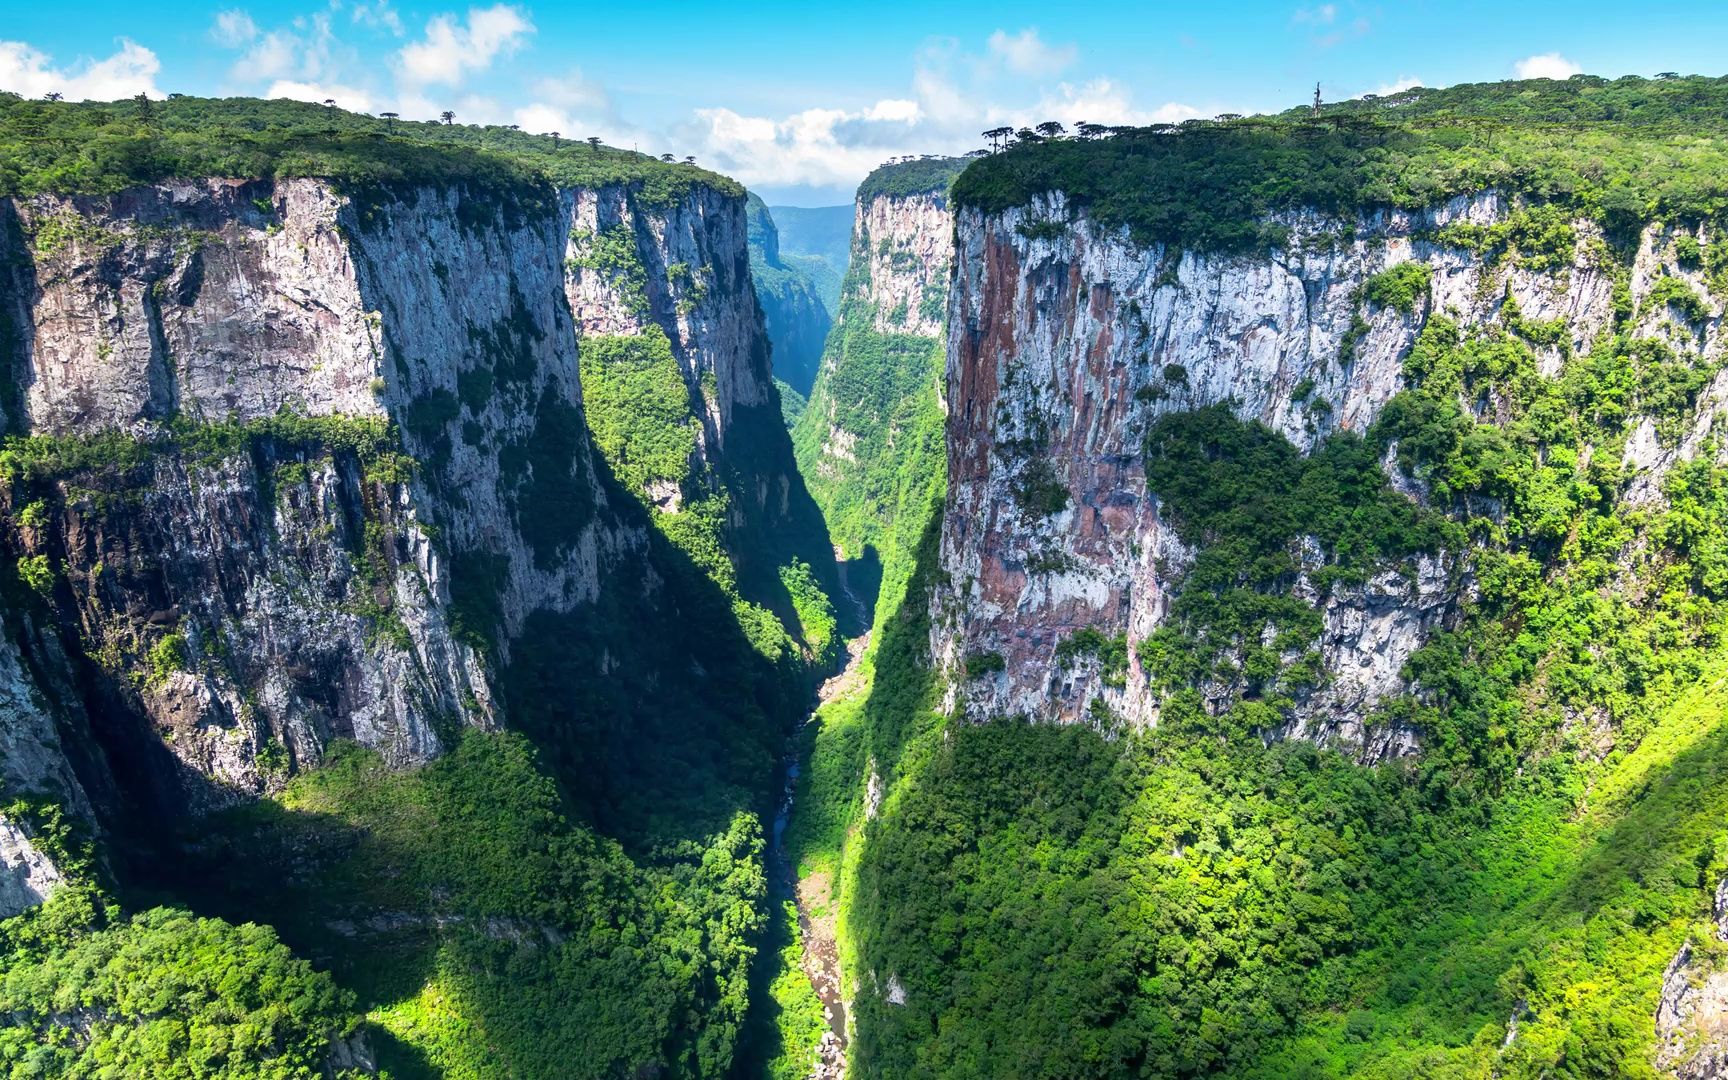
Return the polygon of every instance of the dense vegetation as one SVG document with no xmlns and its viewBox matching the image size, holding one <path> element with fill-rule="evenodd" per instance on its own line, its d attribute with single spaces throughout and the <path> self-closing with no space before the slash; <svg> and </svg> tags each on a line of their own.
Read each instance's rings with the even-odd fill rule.
<svg viewBox="0 0 1728 1080">
<path fill-rule="evenodd" d="M 1625 249 L 1577 244 L 1566 214 L 1597 218 L 1617 242 L 1628 220 L 1716 220 L 1714 80 L 1582 81 L 1407 94 L 1300 115 L 1018 147 L 972 167 L 955 190 L 986 209 L 1015 205 L 1053 183 L 1141 238 L 1239 251 L 1278 239 L 1263 214 L 1296 206 L 1415 205 L 1490 182 L 1533 196 L 1510 223 L 1438 238 L 1523 270 L 1565 267 L 1580 253 L 1614 282 L 1614 322 L 1584 349 L 1503 299 L 1494 322 L 1474 329 L 1429 306 L 1430 274 L 1413 263 L 1370 279 L 1355 303 L 1422 321 L 1400 390 L 1367 432 L 1329 434 L 1309 454 L 1224 407 L 1166 415 L 1142 433 L 1146 482 L 1195 558 L 1176 584 L 1168 621 L 1130 653 L 1127 639 L 1083 629 L 1062 642 L 1058 661 L 1094 656 L 1113 686 L 1144 678 L 1162 713 L 1147 732 L 950 721 L 928 651 L 944 461 L 936 343 L 878 332 L 858 259 L 820 381 L 796 431 L 799 457 L 876 615 L 857 686 L 808 725 L 787 854 L 802 877 L 829 885 L 855 1005 L 857 1077 L 1650 1077 L 1654 1006 L 1667 961 L 1688 941 L 1706 970 L 1722 970 L 1710 899 L 1727 872 L 1728 478 L 1716 432 L 1663 479 L 1659 500 L 1635 500 L 1624 451 L 1642 421 L 1673 448 L 1722 363 L 1698 344 L 1715 302 L 1676 276 L 1657 277 L 1636 304 Z M 823 1019 L 798 965 L 798 923 L 767 881 L 762 824 L 787 722 L 804 704 L 807 674 L 846 633 L 808 535 L 762 536 L 736 527 L 754 478 L 777 466 L 773 409 L 739 412 L 723 475 L 698 465 L 703 381 L 685 378 L 667 335 L 582 341 L 583 391 L 605 504 L 649 546 L 590 606 L 532 616 L 497 673 L 508 732 L 466 731 L 434 764 L 406 773 L 347 743 L 275 798 L 199 821 L 131 860 L 118 903 L 50 809 L 16 806 L 75 881 L 44 908 L 0 925 L 0 1058 L 16 1076 L 318 1077 L 335 1040 L 361 1030 L 394 1078 L 802 1075 Z M 1267 735 L 1326 680 L 1316 650 L 1321 599 L 1426 555 L 1468 573 L 1457 612 L 1408 665 L 1422 693 L 1385 704 L 1371 722 L 1417 733 L 1421 755 L 1378 765 Z M 283 446 L 351 455 L 371 480 L 437 479 L 436 453 L 411 463 L 386 425 L 285 415 L 253 425 L 166 423 L 154 438 L 13 439 L 0 454 L 17 523 L 39 529 L 55 486 L 74 480 L 88 499 L 169 454 L 198 467 Z M 467 390 L 404 417 L 412 445 L 428 444 L 459 415 Z M 1676 265 L 1728 277 L 1718 244 L 1687 233 L 1671 243 Z M 1028 509 L 1067 509 L 1056 478 L 1027 470 L 1016 495 Z M 21 560 L 0 582 L 52 592 L 55 567 Z M 872 191 L 917 191 L 936 162 L 898 165 Z M 184 663 L 185 641 L 168 634 L 138 664 L 147 672 Z M 598 236 L 594 256 L 628 286 L 635 255 Z M 486 149 L 473 162 L 536 180 L 545 166 Z M 70 176 L 111 177 L 100 159 L 65 153 Z M 457 560 L 456 578 L 487 584 L 484 565 Z"/>
<path fill-rule="evenodd" d="M 1136 242 L 1240 252 L 1280 244 L 1286 231 L 1268 216 L 1305 207 L 1331 212 L 1388 207 L 1425 208 L 1456 195 L 1497 188 L 1598 220 L 1616 236 L 1646 221 L 1721 221 L 1728 208 L 1728 79 L 1605 80 L 1581 75 L 1569 80 L 1463 85 L 1325 107 L 1317 119 L 1303 109 L 1273 116 L 1110 130 L 1108 137 L 1028 140 L 974 162 L 953 185 L 956 203 L 994 213 L 1025 204 L 1041 193 L 1060 190 L 1104 227 L 1127 227 Z"/>
<path fill-rule="evenodd" d="M 868 1076 L 1347 1075 L 1641 1076 L 1648 1067 L 1654 998 L 1665 965 L 1683 939 L 1707 940 L 1711 893 L 1725 871 L 1720 772 L 1728 763 L 1720 677 L 1703 650 L 1719 639 L 1714 603 L 1698 586 L 1680 587 L 1651 611 L 1598 591 L 1603 567 L 1567 558 L 1549 578 L 1523 576 L 1516 602 L 1492 589 L 1458 635 L 1444 635 L 1412 665 L 1440 694 L 1399 720 L 1420 726 L 1431 749 L 1415 763 L 1365 768 L 1337 754 L 1252 738 L 1276 699 L 1250 690 L 1233 710 L 1211 715 L 1185 690 L 1170 695 L 1160 728 L 1113 747 L 1088 730 L 943 726 L 924 698 L 899 701 L 869 732 L 930 731 L 898 761 L 909 772 L 866 837 L 851 900 L 861 988 L 854 1062 Z M 1428 537 L 1373 525 L 1382 512 L 1309 511 L 1300 500 L 1344 507 L 1356 485 L 1278 476 L 1301 459 L 1267 446 L 1267 432 L 1196 437 L 1221 452 L 1204 483 L 1177 497 L 1186 530 L 1209 529 L 1248 578 L 1188 579 L 1183 593 L 1271 602 L 1289 576 L 1238 547 L 1253 523 L 1293 513 L 1334 537 L 1373 536 L 1397 553 Z M 1670 483 L 1674 506 L 1646 534 L 1672 538 L 1682 522 L 1728 522 L 1716 469 L 1701 465 Z M 1580 750 L 1589 734 L 1559 717 L 1612 702 L 1622 746 L 1600 764 Z M 1651 560 L 1675 583 L 1699 581 L 1698 556 L 1670 546 Z M 1253 629 L 1209 653 L 1218 659 L 1266 637 Z M 1313 461 L 1301 469 L 1346 480 L 1359 474 Z M 903 987 L 904 1005 L 883 1003 L 881 979 Z M 1507 1017 L 1517 1014 L 1519 1040 L 1501 1050 Z M 892 681 L 919 686 L 915 667 L 896 667 Z M 1283 558 L 1275 527 L 1260 557 Z M 1600 531 L 1583 508 L 1578 535 Z"/>
<path fill-rule="evenodd" d="M 390 771 L 369 751 L 339 746 L 320 770 L 294 780 L 281 798 L 232 812 L 208 830 L 198 860 L 197 894 L 220 908 L 271 921 L 297 949 L 331 966 L 341 981 L 357 990 L 382 1063 L 397 1077 L 486 1078 L 501 1067 L 521 1077 L 606 1077 L 654 1066 L 679 1076 L 713 1076 L 728 1069 L 747 1006 L 746 974 L 763 921 L 762 838 L 750 810 L 718 811 L 739 789 L 691 759 L 682 784 L 702 783 L 701 795 L 678 797 L 625 847 L 576 817 L 527 740 L 520 736 L 469 732 L 453 752 L 417 772 Z M 306 870 L 283 879 L 265 868 L 286 865 L 291 851 Z"/>
<path fill-rule="evenodd" d="M 1421 553 L 1462 547 L 1463 532 L 1393 491 L 1379 465 L 1384 449 L 1349 433 L 1334 433 L 1306 457 L 1278 433 L 1238 420 L 1226 405 L 1162 417 L 1147 435 L 1147 483 L 1168 506 L 1183 540 L 1198 549 L 1165 623 L 1139 645 L 1142 663 L 1155 684 L 1168 688 L 1237 681 L 1252 701 L 1238 711 L 1261 718 L 1257 726 L 1276 727 L 1290 696 L 1314 687 L 1325 675 L 1318 654 L 1311 652 L 1321 631 L 1320 613 L 1309 603 L 1289 594 L 1288 584 L 1304 571 L 1323 594 L 1340 584 L 1360 584 L 1371 572 Z M 1303 536 L 1315 539 L 1324 565 L 1304 566 L 1299 556 Z M 1282 659 L 1291 653 L 1301 658 L 1287 666 Z"/>
<path fill-rule="evenodd" d="M 149 1076 L 175 1080 L 232 1077 L 242 1080 L 304 1080 L 357 1077 L 334 1050 L 355 1031 L 354 997 L 282 945 L 273 929 L 248 922 L 238 926 L 171 908 L 151 908 L 128 918 L 101 883 L 100 865 L 84 824 L 44 799 L 13 792 L 4 817 L 27 828 L 35 846 L 53 859 L 64 880 L 43 905 L 0 922 L 0 1005 L 8 1019 L 0 1031 L 0 1064 L 11 1078 Z"/>
<path fill-rule="evenodd" d="M 870 260 L 859 255 L 875 241 L 868 234 L 854 237 L 855 252 L 842 289 L 840 313 L 826 343 L 820 374 L 793 440 L 799 463 L 812 494 L 822 507 L 832 536 L 849 557 L 886 565 L 898 556 L 882 550 L 902 507 L 914 507 L 920 518 L 927 512 L 918 494 L 929 485 L 924 472 L 942 457 L 939 387 L 943 366 L 943 344 L 938 340 L 908 333 L 883 333 L 876 328 L 876 301 L 871 297 Z M 870 174 L 859 190 L 860 204 L 880 194 L 925 195 L 944 192 L 959 170 L 959 159 L 937 159 L 882 166 Z M 910 545 L 898 554 L 910 556 Z"/>
<path fill-rule="evenodd" d="M 59 1051 L 5 1047 L 25 1075 L 321 1076 L 336 1039 L 357 1030 L 394 1078 L 748 1075 L 745 1040 L 758 950 L 781 951 L 766 887 L 762 821 L 790 726 L 839 641 L 831 555 L 819 517 L 797 484 L 785 427 L 771 402 L 729 409 L 726 456 L 698 454 L 702 412 L 717 410 L 715 376 L 682 370 L 635 234 L 626 227 L 577 245 L 572 271 L 599 271 L 644 331 L 579 342 L 585 413 L 552 389 L 530 393 L 532 323 L 520 299 L 496 328 L 469 330 L 473 354 L 456 384 L 405 403 L 396 422 L 285 414 L 246 424 L 170 416 L 134 432 L 9 438 L 0 453 L 5 538 L 53 553 L 7 562 L 0 583 L 85 671 L 108 663 L 79 619 L 83 593 L 126 594 L 131 570 L 66 541 L 67 523 L 132 512 L 143 530 L 150 478 L 178 469 L 200 490 L 214 475 L 263 548 L 284 544 L 271 526 L 273 501 L 325 457 L 366 484 L 323 549 L 270 552 L 280 559 L 351 557 L 357 571 L 341 611 L 369 620 L 367 644 L 424 664 L 372 563 L 401 544 L 400 495 L 425 493 L 410 542 L 427 544 L 449 576 L 451 630 L 480 651 L 506 733 L 463 729 L 479 703 L 423 703 L 447 754 L 410 771 L 338 740 L 318 767 L 295 776 L 280 740 L 257 753 L 273 797 L 191 823 L 138 796 L 153 769 L 177 767 L 137 718 L 138 702 L 179 672 L 222 667 L 222 606 L 185 614 L 211 633 L 149 628 L 114 656 L 115 685 L 93 674 L 91 696 L 117 745 L 137 731 L 150 760 L 127 763 L 115 801 L 129 812 L 105 823 L 114 873 L 112 910 L 40 953 L 0 941 L 0 982 L 23 1031 L 48 1033 Z M 369 132 L 383 123 L 288 103 L 174 101 L 139 120 L 121 106 L 54 117 L 86 124 L 93 157 L 23 145 L 18 185 L 104 191 L 141 178 L 187 172 L 332 176 L 344 189 L 389 198 L 395 181 L 461 182 L 510 207 L 559 183 L 632 182 L 638 206 L 670 198 L 708 174 L 590 147 L 401 123 L 395 136 Z M 438 510 L 466 497 L 452 462 L 475 447 L 497 455 L 506 505 L 541 570 L 578 555 L 592 523 L 604 528 L 597 598 L 535 613 L 506 641 L 508 557 L 450 529 Z M 146 1007 L 109 983 L 137 963 L 163 980 L 136 979 Z M 150 159 L 113 156 L 133 125 Z M 494 443 L 480 421 L 496 407 L 513 420 Z M 66 1009 L 65 994 L 83 995 L 94 1015 Z M 164 903 L 230 919 L 198 922 Z M 168 935 L 184 937 L 189 957 L 164 949 Z M 740 360 L 765 372 L 765 346 Z M 171 1054 L 189 1071 L 154 1067 Z M 347 707 L 332 685 L 331 712 Z"/>
<path fill-rule="evenodd" d="M 111 193 L 132 185 L 176 177 L 327 178 L 355 191 L 389 183 L 466 184 L 498 189 L 626 183 L 638 185 L 638 198 L 648 205 L 670 205 L 697 184 L 740 196 L 743 190 L 733 181 L 690 165 L 665 163 L 643 154 L 493 126 L 462 125 L 392 120 L 291 100 L 173 98 L 141 106 L 137 101 L 71 103 L 27 100 L 0 92 L 0 194 Z"/>
<path fill-rule="evenodd" d="M 759 804 L 800 698 L 795 666 L 774 670 L 747 638 L 731 598 L 677 546 L 657 540 L 639 572 L 663 584 L 647 599 L 631 574 L 612 581 L 596 604 L 567 614 L 537 613 L 497 684 L 504 713 L 522 737 L 440 730 L 458 745 L 433 766 L 411 773 L 385 769 L 374 753 L 342 745 L 274 800 L 179 828 L 144 811 L 108 826 L 128 908 L 171 899 L 270 931 L 151 911 L 127 921 L 105 899 L 77 926 L 63 915 L 86 891 L 70 892 L 5 929 L 0 964 L 10 1008 L 54 1050 L 7 1050 L 45 1071 L 18 1075 L 90 1075 L 95 1062 L 119 1068 L 117 1075 L 307 1077 L 318 1075 L 335 1037 L 353 1028 L 357 993 L 367 1036 L 395 1077 L 491 1077 L 501 1060 L 516 1077 L 608 1076 L 647 1067 L 682 1076 L 718 1075 L 730 1067 L 749 1006 L 748 973 L 766 920 Z M 169 421 L 155 437 L 12 437 L 0 453 L 0 470 L 21 523 L 39 531 L 62 516 L 123 513 L 165 461 L 195 477 L 250 456 L 259 484 L 300 484 L 312 455 L 343 455 L 374 483 L 402 483 L 416 471 L 383 421 L 287 414 L 247 424 Z M 143 689 L 190 663 L 184 634 L 166 634 L 146 654 L 113 656 Z M 791 564 L 781 585 L 824 644 L 835 634 L 825 596 L 804 564 Z M 360 559 L 369 569 L 380 522 L 368 519 Z M 276 932 L 299 954 L 334 972 L 335 984 L 277 945 Z M 362 609 L 389 635 L 394 616 L 374 602 Z M 93 880 L 89 857 L 61 857 L 60 865 Z M 76 1033 L 83 1021 L 67 994 L 92 1011 L 89 1041 Z M 786 632 L 764 611 L 759 621 L 784 648 Z M 633 496 L 614 487 L 610 502 L 628 514 Z M 620 665 L 641 683 L 606 676 L 608 663 Z M 59 582 L 58 567 L 43 559 L 50 586 Z M 119 565 L 95 573 L 126 583 Z"/>
<path fill-rule="evenodd" d="M 881 166 L 871 172 L 861 183 L 857 193 L 858 202 L 865 203 L 880 197 L 901 198 L 946 191 L 965 167 L 968 159 L 933 156 L 925 156 L 919 158 L 895 162 Z"/>
<path fill-rule="evenodd" d="M 0 1059 L 13 1077 L 151 1076 L 169 1080 L 307 1080 L 325 1075 L 333 1044 L 353 1028 L 352 997 L 281 944 L 273 930 L 250 923 L 238 926 L 162 907 L 106 924 L 99 918 L 79 933 L 42 934 L 43 926 L 91 913 L 82 890 L 59 892 L 39 911 L 0 924 L 0 935 L 12 949 L 0 983 L 0 1004 L 9 1020 L 0 1033 Z"/>
</svg>

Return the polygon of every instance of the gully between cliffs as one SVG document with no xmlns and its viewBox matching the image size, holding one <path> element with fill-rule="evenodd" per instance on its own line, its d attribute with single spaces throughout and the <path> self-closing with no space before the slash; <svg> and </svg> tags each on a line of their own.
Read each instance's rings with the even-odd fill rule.
<svg viewBox="0 0 1728 1080">
<path fill-rule="evenodd" d="M 846 695 L 858 684 L 860 664 L 870 640 L 868 632 L 847 642 L 844 668 L 821 684 L 812 710 L 793 732 L 781 764 L 782 788 L 771 830 L 769 858 L 772 876 L 772 902 L 777 905 L 787 898 L 794 902 L 799 920 L 802 967 L 822 1003 L 828 1030 L 822 1036 L 808 1080 L 840 1080 L 846 1073 L 847 1025 L 845 1002 L 842 997 L 835 914 L 831 898 L 832 880 L 827 872 L 815 872 L 802 880 L 785 847 L 784 835 L 794 813 L 803 730 L 821 706 Z M 844 562 L 840 562 L 841 583 L 847 599 L 858 609 L 861 623 L 868 612 L 846 584 Z"/>
</svg>

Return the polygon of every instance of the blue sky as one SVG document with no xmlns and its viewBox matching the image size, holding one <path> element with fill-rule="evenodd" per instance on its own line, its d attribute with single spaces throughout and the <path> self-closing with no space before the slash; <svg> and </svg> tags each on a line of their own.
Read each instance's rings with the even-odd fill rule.
<svg viewBox="0 0 1728 1080">
<path fill-rule="evenodd" d="M 55 89 L 73 99 L 170 92 L 334 98 L 346 108 L 428 118 L 449 107 L 461 121 L 507 123 L 684 156 L 740 178 L 773 202 L 812 206 L 845 202 L 862 174 L 891 155 L 971 150 L 984 127 L 1049 120 L 1130 123 L 1282 108 L 1306 100 L 1318 79 L 1331 99 L 1402 87 L 1533 76 L 1728 72 L 1728 4 L 1553 2 L 1264 2 L 1062 6 L 1046 2 L 813 4 L 638 3 L 576 6 L 531 3 L 403 4 L 390 0 L 192 4 L 14 3 L 0 26 L 0 88 L 35 96 Z"/>
</svg>

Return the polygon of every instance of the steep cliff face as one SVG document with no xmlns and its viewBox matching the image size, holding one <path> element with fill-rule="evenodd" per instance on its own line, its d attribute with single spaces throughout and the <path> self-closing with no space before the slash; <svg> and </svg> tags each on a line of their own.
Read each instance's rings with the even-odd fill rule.
<svg viewBox="0 0 1728 1080">
<path fill-rule="evenodd" d="M 927 469 L 907 465 L 940 436 L 931 423 L 940 413 L 938 378 L 942 364 L 942 332 L 951 262 L 953 222 L 946 189 L 964 162 L 949 160 L 885 166 L 872 173 L 860 187 L 856 206 L 851 263 L 842 287 L 840 314 L 825 349 L 820 375 L 793 436 L 800 464 L 815 497 L 825 510 L 833 537 L 851 559 L 863 556 L 866 547 L 882 548 L 906 497 L 907 481 L 922 485 Z"/>
<path fill-rule="evenodd" d="M 33 798 L 65 809 L 68 818 L 89 827 L 95 823 L 90 802 L 69 763 L 50 702 L 26 668 L 6 616 L 0 614 L 0 713 L 7 721 L 0 725 L 0 788 L 10 800 Z M 0 918 L 9 918 L 42 904 L 65 884 L 65 876 L 51 855 L 38 842 L 27 804 L 17 812 L 0 812 Z"/>
<path fill-rule="evenodd" d="M 1656 1028 L 1659 1041 L 1658 1065 L 1682 1080 L 1709 1080 L 1728 1072 L 1728 990 L 1728 975 L 1700 957 L 1697 943 L 1684 945 L 1664 973 L 1661 994 L 1656 1014 Z M 1713 940 L 1706 939 L 1706 945 L 1713 948 L 1728 940 L 1728 878 L 1717 886 L 1713 913 L 1715 918 Z"/>
<path fill-rule="evenodd" d="M 871 193 L 866 185 L 866 197 L 859 200 L 854 236 L 854 257 L 865 261 L 865 278 L 873 310 L 873 324 L 878 333 L 939 337 L 943 331 L 953 247 L 953 219 L 945 190 L 940 188 L 907 195 Z"/>
<path fill-rule="evenodd" d="M 1615 324 L 1617 303 L 1637 306 L 1635 336 L 1713 353 L 1716 325 L 1682 326 L 1653 288 L 1702 291 L 1701 278 L 1666 254 L 1671 236 L 1648 229 L 1633 260 L 1629 298 L 1616 299 L 1616 273 L 1601 256 L 1601 232 L 1586 221 L 1566 222 L 1566 248 L 1550 260 L 1504 260 L 1455 239 L 1504 226 L 1515 203 L 1491 191 L 1421 212 L 1387 211 L 1341 219 L 1300 212 L 1282 217 L 1289 243 L 1265 256 L 1218 255 L 1131 243 L 1055 195 L 1001 214 L 961 212 L 949 341 L 949 492 L 941 560 L 951 588 L 937 602 L 933 646 L 952 678 L 949 702 L 976 716 L 1019 714 L 1062 721 L 1157 723 L 1162 695 L 1149 685 L 1141 647 L 1165 621 L 1195 557 L 1146 485 L 1144 439 L 1160 418 L 1217 406 L 1266 427 L 1307 453 L 1335 432 L 1365 433 L 1404 383 L 1402 366 L 1435 315 L 1469 335 L 1511 320 L 1544 327 L 1539 364 L 1550 378 Z M 1324 675 L 1295 695 L 1277 733 L 1337 743 L 1373 759 L 1415 750 L 1413 731 L 1367 725 L 1379 702 L 1411 691 L 1404 662 L 1472 596 L 1471 571 L 1456 551 L 1419 555 L 1355 584 L 1315 587 L 1326 558 L 1309 542 L 1291 593 L 1318 610 L 1320 631 L 1284 658 L 1314 647 Z M 1654 427 L 1646 422 L 1627 451 L 1642 490 L 1655 490 L 1664 467 L 1698 446 L 1700 435 L 1656 453 Z M 1220 710 L 1243 696 L 1241 680 L 1212 677 L 1201 687 L 1209 709 Z M 1420 487 L 1389 464 L 1390 479 L 1420 501 Z M 1707 430 L 1713 410 L 1705 406 L 1690 430 Z M 1404 274 L 1415 287 L 1407 298 L 1392 295 Z"/>
<path fill-rule="evenodd" d="M 810 641 L 812 615 L 781 579 L 786 568 L 801 563 L 827 592 L 835 593 L 833 563 L 819 511 L 805 490 L 790 450 L 771 373 L 769 335 L 752 283 L 746 211 L 740 200 L 704 188 L 672 208 L 642 208 L 628 186 L 571 192 L 566 294 L 584 346 L 583 375 L 591 385 L 590 418 L 603 433 L 601 449 L 626 487 L 652 507 L 663 529 L 702 528 L 717 518 L 731 569 L 719 573 L 724 584 L 735 573 L 739 597 L 773 612 L 805 645 L 820 651 L 831 643 Z M 662 385 L 632 381 L 658 370 L 665 375 Z M 694 437 L 669 447 L 683 430 Z"/>
<path fill-rule="evenodd" d="M 32 442 L 14 450 L 12 498 L 24 557 L 46 560 L 45 591 L 59 606 L 89 710 L 110 717 L 141 713 L 182 767 L 179 793 L 163 773 L 141 768 L 163 806 L 219 804 L 230 793 L 257 792 L 319 758 L 330 738 L 351 737 L 404 764 L 438 754 L 441 724 L 492 723 L 492 696 L 479 652 L 451 631 L 450 552 L 488 551 L 507 563 L 495 583 L 506 629 L 541 605 L 569 606 L 594 595 L 598 573 L 593 530 L 545 541 L 520 523 L 519 503 L 534 485 L 594 508 L 600 498 L 584 456 L 572 331 L 561 300 L 563 232 L 549 216 L 533 226 L 459 220 L 457 195 L 422 191 L 360 209 L 313 180 L 266 184 L 215 181 L 140 189 L 112 199 L 40 198 L 16 203 L 14 246 L 31 252 L 32 279 L 16 300 L 22 339 L 16 360 Z M 562 469 L 570 479 L 503 473 L 504 445 L 523 445 L 548 418 L 576 424 Z M 458 396 L 459 382 L 502 367 L 520 380 L 491 403 Z M 394 419 L 426 466 L 416 474 L 385 433 Z M 454 436 L 457 402 L 472 410 L 466 439 Z"/>
<path fill-rule="evenodd" d="M 664 212 L 640 211 L 627 184 L 510 201 L 427 187 L 357 202 L 316 181 L 209 181 L 136 188 L 116 197 L 9 199 L 0 213 L 0 244 L 20 255 L 4 302 L 13 339 L 11 429 L 32 436 L 8 452 L 6 507 L 41 620 L 58 623 L 79 699 L 61 706 L 160 764 L 130 762 L 122 779 L 159 811 L 202 810 L 270 789 L 320 759 L 330 739 L 352 738 L 399 766 L 435 758 L 460 726 L 498 723 L 490 649 L 504 662 L 530 614 L 570 612 L 597 599 L 607 573 L 642 573 L 646 533 L 610 509 L 583 423 L 578 337 L 664 332 L 687 384 L 697 427 L 691 482 L 734 491 L 732 536 L 780 536 L 758 558 L 773 585 L 773 560 L 794 549 L 825 577 L 816 513 L 802 496 L 773 404 L 761 321 L 749 288 L 740 200 L 700 187 Z M 584 236 L 627 236 L 635 261 L 622 274 L 583 263 Z"/>
<path fill-rule="evenodd" d="M 293 967 L 282 997 L 315 1002 L 276 1048 L 238 1047 L 224 1057 L 343 1075 L 434 1069 L 449 1076 L 727 1075 L 751 1007 L 750 966 L 765 916 L 761 816 L 787 732 L 837 641 L 833 551 L 792 461 L 749 267 L 744 191 L 724 178 L 625 152 L 512 133 L 390 123 L 287 103 L 178 99 L 147 115 L 86 104 L 43 110 L 0 93 L 0 122 L 75 127 L 161 151 L 148 159 L 89 161 L 77 139 L 35 140 L 0 201 L 0 705 L 14 721 L 0 736 L 0 914 L 0 966 L 43 965 L 7 1008 L 54 1040 L 66 1062 L 97 1054 L 134 1072 L 138 1055 L 98 1049 L 160 1024 L 213 1044 L 280 1003 L 267 988 L 235 1010 L 135 1010 L 111 993 L 69 1018 L 54 996 L 81 949 L 144 950 L 146 977 L 233 989 L 232 948 L 161 956 L 184 917 L 152 905 L 184 905 L 212 917 L 198 932 L 242 941 L 249 960 Z M 214 175 L 239 143 L 257 179 L 159 179 Z"/>
<path fill-rule="evenodd" d="M 773 346 L 773 373 L 801 396 L 808 397 L 815 379 L 832 317 L 806 267 L 782 257 L 778 227 L 767 206 L 753 193 L 748 200 L 749 244 L 752 277 L 769 339 Z"/>
</svg>

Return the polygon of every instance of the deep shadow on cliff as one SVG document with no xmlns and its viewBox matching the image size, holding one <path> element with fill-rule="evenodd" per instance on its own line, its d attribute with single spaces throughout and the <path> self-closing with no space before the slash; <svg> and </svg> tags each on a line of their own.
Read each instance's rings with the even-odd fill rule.
<svg viewBox="0 0 1728 1080">
<path fill-rule="evenodd" d="M 109 824 L 122 896 L 134 903 L 181 903 L 203 914 L 271 924 L 288 944 L 359 993 L 361 1008 L 425 1013 L 429 985 L 522 1076 L 551 1076 L 588 1046 L 637 1047 L 611 1063 L 619 1071 L 661 1066 L 685 1076 L 729 1059 L 727 1030 L 749 1006 L 729 974 L 758 934 L 760 823 L 772 815 L 771 784 L 786 735 L 806 704 L 807 676 L 796 663 L 771 664 L 746 641 L 727 597 L 690 557 L 664 539 L 595 453 L 593 460 L 617 527 L 649 537 L 639 561 L 608 574 L 597 602 L 530 616 L 498 675 L 504 727 L 519 736 L 462 732 L 447 756 L 405 775 L 382 770 L 367 752 L 338 745 L 323 768 L 292 786 L 286 805 L 267 800 L 191 820 L 174 808 L 216 804 L 220 791 L 182 769 L 177 782 L 207 785 L 201 794 L 153 790 L 175 771 L 172 758 L 114 687 L 85 678 L 96 745 L 116 774 Z M 400 1076 L 438 1075 L 450 1065 L 379 1030 L 374 1041 L 382 1063 Z M 689 934 L 709 959 L 684 972 L 668 968 L 675 938 Z"/>
</svg>

